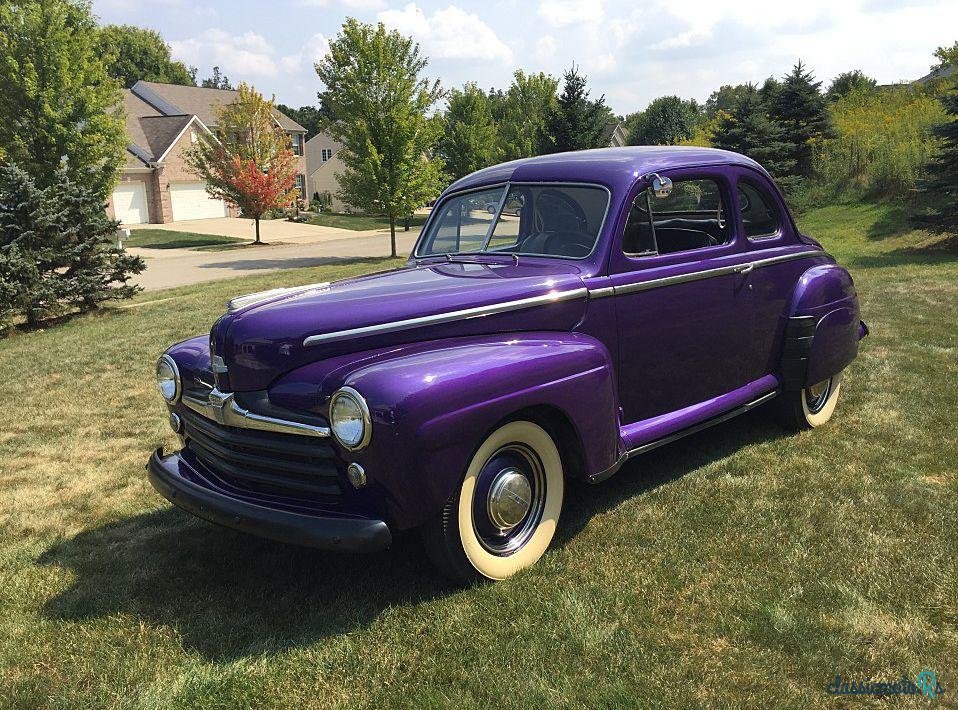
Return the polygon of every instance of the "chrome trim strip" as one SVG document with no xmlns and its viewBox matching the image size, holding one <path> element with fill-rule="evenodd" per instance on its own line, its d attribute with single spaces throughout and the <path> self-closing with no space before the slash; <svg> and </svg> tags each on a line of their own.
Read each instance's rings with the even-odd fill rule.
<svg viewBox="0 0 958 710">
<path fill-rule="evenodd" d="M 209 393 L 209 399 L 205 400 L 186 395 L 182 396 L 182 404 L 208 419 L 224 425 L 272 432 L 326 438 L 330 437 L 330 429 L 298 422 L 278 419 L 256 414 L 240 406 L 236 401 L 233 393 L 224 393 L 215 388 Z"/>
<path fill-rule="evenodd" d="M 615 288 L 611 286 L 594 289 L 589 289 L 589 299 L 592 300 L 614 296 L 615 294 Z"/>
<path fill-rule="evenodd" d="M 229 300 L 227 304 L 227 313 L 233 313 L 241 309 L 267 301 L 277 297 L 291 295 L 301 293 L 312 290 L 321 290 L 329 288 L 330 282 L 323 282 L 295 287 L 283 287 L 237 296 Z"/>
<path fill-rule="evenodd" d="M 583 287 L 566 291 L 549 293 L 508 302 L 487 305 L 402 320 L 309 336 L 303 342 L 304 347 L 310 347 L 319 343 L 330 342 L 369 335 L 391 333 L 429 325 L 434 325 L 514 311 L 536 306 L 576 299 L 588 295 L 588 289 Z"/>
<path fill-rule="evenodd" d="M 613 287 L 616 295 L 622 295 L 639 292 L 661 287 L 700 280 L 735 273 L 747 274 L 756 268 L 817 255 L 823 255 L 827 252 L 816 249 L 787 254 L 734 265 L 699 271 Z"/>
</svg>

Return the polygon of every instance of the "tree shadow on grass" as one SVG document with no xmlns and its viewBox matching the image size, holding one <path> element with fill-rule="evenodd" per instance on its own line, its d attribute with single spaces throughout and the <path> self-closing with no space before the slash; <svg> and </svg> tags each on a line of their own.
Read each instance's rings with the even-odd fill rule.
<svg viewBox="0 0 958 710">
<path fill-rule="evenodd" d="M 255 259 L 248 259 L 240 257 L 226 261 L 201 264 L 198 268 L 207 269 L 212 269 L 261 270 L 284 269 L 325 266 L 384 265 L 391 261 L 391 257 L 342 257 L 326 256 L 324 257 L 265 258 Z"/>
<path fill-rule="evenodd" d="M 263 540 L 203 522 L 175 508 L 166 508 L 89 530 L 46 550 L 39 562 L 73 571 L 73 585 L 46 603 L 44 613 L 51 618 L 78 622 L 116 614 L 131 615 L 151 625 L 173 627 L 186 646 L 211 661 L 227 661 L 254 655 L 278 653 L 368 626 L 389 607 L 421 604 L 459 591 L 431 567 L 414 532 L 397 535 L 390 551 L 369 555 L 340 555 Z M 690 471 L 748 445 L 784 435 L 757 411 L 637 458 L 612 479 L 598 486 L 571 485 L 555 545 L 564 547 L 591 518 L 629 498 L 674 481 Z"/>
</svg>

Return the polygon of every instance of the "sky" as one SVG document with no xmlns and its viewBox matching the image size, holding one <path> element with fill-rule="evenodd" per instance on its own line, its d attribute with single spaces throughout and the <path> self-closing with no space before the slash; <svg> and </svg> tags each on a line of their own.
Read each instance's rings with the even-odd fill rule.
<svg viewBox="0 0 958 710">
<path fill-rule="evenodd" d="M 548 72 L 559 77 L 573 62 L 587 75 L 594 98 L 601 94 L 616 113 L 624 115 L 643 109 L 655 97 L 672 94 L 704 101 L 719 85 L 763 81 L 768 75 L 781 76 L 800 58 L 825 84 L 842 71 L 859 68 L 883 84 L 914 79 L 928 73 L 935 48 L 958 41 L 958 0 L 811 0 L 783 3 L 766 0 L 651 2 L 644 0 L 415 0 L 296 0 L 264 2 L 245 0 L 94 0 L 94 11 L 104 23 L 132 24 L 157 29 L 172 47 L 174 57 L 199 68 L 200 79 L 217 64 L 235 85 L 243 80 L 288 106 L 314 105 L 321 84 L 313 69 L 348 15 L 369 23 L 379 21 L 417 39 L 430 61 L 426 74 L 452 89 L 472 80 L 484 89 L 507 87 L 515 70 Z"/>
</svg>

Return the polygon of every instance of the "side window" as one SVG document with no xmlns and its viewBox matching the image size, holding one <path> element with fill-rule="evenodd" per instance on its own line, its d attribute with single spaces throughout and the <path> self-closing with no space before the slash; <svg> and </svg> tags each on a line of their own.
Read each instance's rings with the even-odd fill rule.
<svg viewBox="0 0 958 710">
<path fill-rule="evenodd" d="M 738 185 L 738 198 L 745 234 L 750 239 L 759 239 L 773 237 L 777 235 L 781 226 L 781 218 L 774 200 L 764 190 L 749 182 L 740 181 Z"/>
<path fill-rule="evenodd" d="M 710 178 L 674 181 L 672 192 L 666 197 L 656 197 L 649 189 L 640 193 L 633 202 L 623 237 L 623 250 L 630 255 L 666 254 L 720 245 L 730 242 L 731 232 L 727 217 L 727 211 L 719 184 Z"/>
</svg>

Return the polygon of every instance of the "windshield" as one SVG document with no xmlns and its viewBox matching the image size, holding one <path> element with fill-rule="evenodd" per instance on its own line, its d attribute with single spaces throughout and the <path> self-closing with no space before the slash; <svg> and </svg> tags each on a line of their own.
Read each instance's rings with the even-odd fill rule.
<svg viewBox="0 0 958 710">
<path fill-rule="evenodd" d="M 592 252 L 608 207 L 609 195 L 606 189 L 596 186 L 549 184 L 510 184 L 451 196 L 440 204 L 426 231 L 420 239 L 415 252 L 416 257 L 464 253 L 503 253 L 575 258 L 584 258 Z"/>
</svg>

